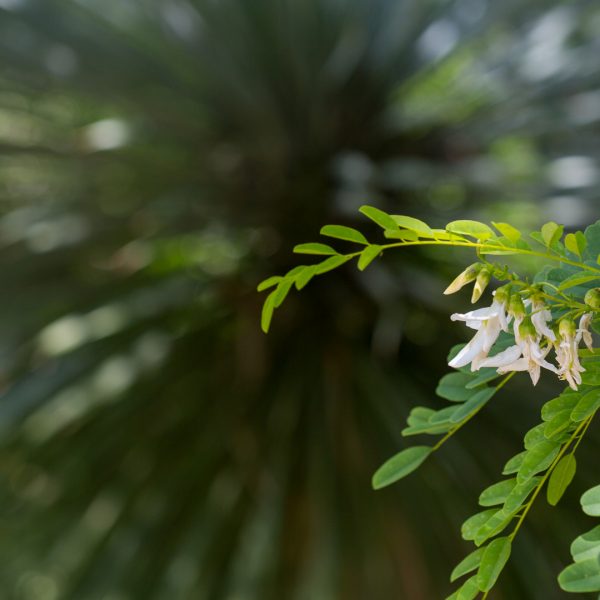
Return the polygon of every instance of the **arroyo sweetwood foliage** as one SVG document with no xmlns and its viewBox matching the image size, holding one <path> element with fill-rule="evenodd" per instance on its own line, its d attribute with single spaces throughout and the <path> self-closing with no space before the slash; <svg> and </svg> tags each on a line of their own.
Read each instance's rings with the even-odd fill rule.
<svg viewBox="0 0 600 600">
<path fill-rule="evenodd" d="M 484 223 L 467 220 L 450 222 L 445 229 L 434 229 L 420 220 L 406 216 L 390 215 L 372 206 L 363 206 L 360 211 L 382 228 L 388 243 L 371 243 L 360 231 L 341 225 L 327 225 L 320 230 L 323 236 L 357 244 L 358 250 L 345 254 L 324 243 L 307 243 L 294 247 L 297 253 L 323 256 L 321 263 L 298 266 L 282 276 L 270 277 L 258 286 L 259 291 L 271 289 L 263 306 L 262 329 L 267 332 L 275 309 L 280 306 L 292 288 L 302 289 L 312 278 L 332 270 L 355 258 L 361 271 L 386 250 L 417 245 L 455 246 L 475 249 L 478 260 L 459 275 L 445 291 L 448 295 L 473 282 L 472 303 L 479 300 L 492 280 L 501 284 L 494 289 L 492 305 L 450 317 L 477 331 L 469 343 L 451 348 L 447 363 L 456 370 L 441 378 L 436 393 L 450 403 L 440 410 L 416 406 L 409 415 L 403 436 L 421 435 L 442 436 L 434 445 L 414 445 L 400 452 L 383 464 L 373 476 L 373 487 L 379 489 L 395 482 L 414 471 L 455 433 L 478 414 L 517 372 L 527 370 L 535 386 L 544 368 L 569 384 L 559 396 L 546 402 L 541 409 L 541 422 L 524 435 L 524 450 L 507 461 L 502 474 L 507 477 L 485 489 L 478 499 L 483 510 L 466 520 L 461 529 L 462 537 L 477 546 L 451 573 L 451 582 L 470 575 L 447 600 L 468 600 L 488 596 L 510 556 L 512 545 L 530 509 L 545 487 L 548 504 L 557 505 L 576 473 L 576 451 L 600 406 L 600 355 L 594 351 L 592 329 L 597 331 L 600 306 L 600 221 L 581 232 L 564 234 L 563 227 L 552 222 L 527 235 L 507 223 L 492 223 L 497 232 Z M 574 541 L 570 549 L 574 562 L 563 570 L 557 581 L 566 592 L 600 592 L 600 524 Z M 494 260 L 495 256 L 522 255 L 543 258 L 544 266 L 530 280 Z M 584 493 L 581 499 L 583 512 L 600 518 L 600 484 Z M 581 341 L 588 349 L 579 349 Z"/>
</svg>

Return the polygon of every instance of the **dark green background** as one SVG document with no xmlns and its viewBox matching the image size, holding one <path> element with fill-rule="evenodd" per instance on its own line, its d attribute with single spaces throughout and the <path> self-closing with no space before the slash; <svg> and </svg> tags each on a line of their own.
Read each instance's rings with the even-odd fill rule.
<svg viewBox="0 0 600 600">
<path fill-rule="evenodd" d="M 434 227 L 458 218 L 505 221 L 531 229 L 552 218 L 573 230 L 598 218 L 600 103 L 600 10 L 594 2 L 377 0 L 0 0 L 0 384 L 5 392 L 0 401 L 0 598 L 12 600 L 436 600 L 449 594 L 448 572 L 470 548 L 459 538 L 460 523 L 475 511 L 478 492 L 498 478 L 501 465 L 521 448 L 520 438 L 558 387 L 547 376 L 534 393 L 525 377 L 512 383 L 483 414 L 410 479 L 377 494 L 370 489 L 370 475 L 383 460 L 406 444 L 399 435 L 412 405 L 442 406 L 433 393 L 449 348 L 467 333 L 447 315 L 468 305 L 468 295 L 442 297 L 444 286 L 473 258 L 467 251 L 411 250 L 388 255 L 361 274 L 350 265 L 312 283 L 278 311 L 269 337 L 259 330 L 261 296 L 254 291 L 259 280 L 301 263 L 292 245 L 316 239 L 320 225 L 335 221 L 377 233 L 356 211 L 364 203 L 427 220 Z M 578 478 L 556 511 L 540 504 L 517 541 L 510 566 L 490 599 L 543 600 L 561 599 L 554 577 L 569 560 L 568 545 L 587 523 L 578 510 L 578 494 L 597 477 L 593 436 L 588 437 Z"/>
</svg>

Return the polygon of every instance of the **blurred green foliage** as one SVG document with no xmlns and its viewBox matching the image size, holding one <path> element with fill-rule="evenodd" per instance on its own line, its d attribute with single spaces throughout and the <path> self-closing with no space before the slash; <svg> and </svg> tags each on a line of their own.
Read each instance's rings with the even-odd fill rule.
<svg viewBox="0 0 600 600">
<path fill-rule="evenodd" d="M 469 216 L 534 225 L 549 217 L 573 228 L 595 217 L 600 80 L 597 57 L 600 11 L 592 3 L 402 0 L 0 0 L 0 223 L 3 302 L 0 317 L 2 467 L 0 560 L 1 597 L 20 600 L 275 599 L 430 600 L 448 593 L 447 567 L 465 552 L 455 529 L 474 508 L 468 504 L 519 445 L 518 436 L 530 425 L 509 419 L 511 408 L 530 399 L 517 387 L 477 426 L 403 486 L 375 494 L 368 485 L 375 467 L 400 446 L 400 427 L 411 406 L 436 402 L 433 392 L 449 344 L 459 333 L 446 322 L 451 307 L 440 293 L 467 259 L 461 254 L 406 253 L 359 274 L 350 269 L 310 285 L 300 298 L 282 309 L 268 339 L 259 330 L 258 280 L 298 264 L 288 248 L 315 236 L 321 223 L 350 222 L 365 201 L 438 224 Z M 534 516 L 535 542 L 525 532 L 498 598 L 555 598 L 555 575 L 568 559 L 563 542 L 582 530 L 568 509 L 551 532 L 542 509 Z M 482 443 L 493 451 L 469 454 Z M 538 551 L 541 530 L 549 546 Z"/>
</svg>

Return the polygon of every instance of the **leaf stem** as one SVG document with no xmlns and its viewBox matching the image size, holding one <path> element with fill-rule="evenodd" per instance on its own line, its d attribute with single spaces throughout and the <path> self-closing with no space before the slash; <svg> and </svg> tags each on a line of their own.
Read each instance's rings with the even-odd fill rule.
<svg viewBox="0 0 600 600">
<path fill-rule="evenodd" d="M 533 256 L 563 263 L 596 273 L 600 274 L 600 269 L 592 266 L 557 255 L 517 248 L 505 248 L 501 246 L 492 245 L 480 242 L 459 241 L 447 240 L 416 240 L 418 241 L 398 242 L 382 245 L 382 249 L 385 249 L 397 247 L 427 245 L 435 245 L 474 248 L 480 250 L 506 250 L 517 254 Z"/>
<path fill-rule="evenodd" d="M 478 408 L 446 433 L 433 447 L 433 451 L 437 450 L 451 437 L 473 418 L 484 408 L 485 404 Z M 513 371 L 505 376 L 494 389 L 494 395 L 517 373 Z"/>
<path fill-rule="evenodd" d="M 516 525 L 509 537 L 511 541 L 515 538 L 532 506 L 552 472 L 558 463 L 565 454 L 573 442 L 577 439 L 576 443 L 572 450 L 572 454 L 575 452 L 596 413 L 591 415 L 578 426 L 569 439 L 563 446 L 560 451 L 544 474 L 520 516 Z"/>
</svg>

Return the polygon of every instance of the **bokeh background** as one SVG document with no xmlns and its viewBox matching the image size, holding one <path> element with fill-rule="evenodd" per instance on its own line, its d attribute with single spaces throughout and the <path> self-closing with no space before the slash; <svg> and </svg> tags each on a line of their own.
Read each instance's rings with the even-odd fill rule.
<svg viewBox="0 0 600 600">
<path fill-rule="evenodd" d="M 377 494 L 370 489 L 370 475 L 385 458 L 406 445 L 399 432 L 412 405 L 442 406 L 433 393 L 449 347 L 467 334 L 447 316 L 468 304 L 467 296 L 444 298 L 441 290 L 472 258 L 467 252 L 412 250 L 385 257 L 360 274 L 352 265 L 314 281 L 279 310 L 268 337 L 259 330 L 261 298 L 254 289 L 261 279 L 300 264 L 291 246 L 316 239 L 320 226 L 334 221 L 376 233 L 355 211 L 364 202 L 440 226 L 456 218 L 508 221 L 532 229 L 550 218 L 576 229 L 599 217 L 600 93 L 600 7 L 595 2 L 515 0 L 0 0 L 0 455 L 0 598 L 14 600 L 436 600 L 450 594 L 449 571 L 470 548 L 459 538 L 460 523 L 475 510 L 479 491 L 498 479 L 501 465 L 521 448 L 520 436 L 536 421 L 540 403 L 557 391 L 548 380 L 534 396 L 527 382 L 514 382 L 482 415 L 411 478 Z M 568 544 L 586 525 L 577 508 L 577 497 L 594 476 L 599 437 L 590 436 L 580 460 L 587 465 L 557 511 L 538 506 L 517 543 L 510 567 L 491 598 L 517 600 L 560 599 L 555 576 L 568 561 Z"/>
</svg>

